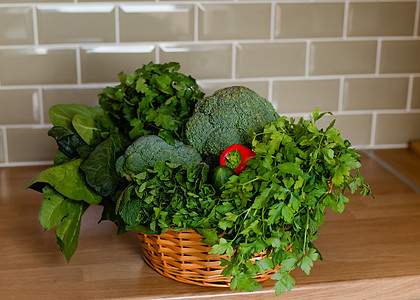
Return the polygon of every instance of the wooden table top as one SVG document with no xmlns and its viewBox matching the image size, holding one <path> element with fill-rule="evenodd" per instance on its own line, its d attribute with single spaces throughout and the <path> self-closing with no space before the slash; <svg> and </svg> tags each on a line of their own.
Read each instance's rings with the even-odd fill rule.
<svg viewBox="0 0 420 300">
<path fill-rule="evenodd" d="M 296 286 L 291 292 L 278 297 L 274 296 L 274 281 L 263 282 L 263 289 L 252 293 L 234 292 L 227 288 L 212 288 L 189 285 L 165 278 L 149 268 L 143 261 L 135 234 L 131 232 L 117 236 L 115 226 L 110 222 L 98 223 L 102 209 L 96 206 L 90 207 L 83 217 L 78 249 L 69 264 L 56 246 L 54 230 L 44 231 L 37 221 L 42 194 L 29 190 L 23 190 L 22 186 L 46 166 L 0 168 L 0 299 L 120 299 L 124 298 L 141 299 L 240 299 L 308 299 L 406 299 L 420 298 L 420 196 L 410 183 L 419 182 L 420 157 L 407 153 L 408 149 L 385 152 L 381 150 L 370 151 L 362 160 L 362 174 L 373 189 L 375 199 L 352 195 L 345 211 L 340 215 L 329 211 L 316 243 L 324 258 L 323 262 L 317 260 L 309 276 L 298 270 L 292 273 L 296 281 Z M 397 171 L 393 173 L 375 160 L 372 154 L 393 166 Z M 402 153 L 407 154 L 411 163 L 399 163 Z M 394 174 L 405 176 L 403 180 Z"/>
</svg>

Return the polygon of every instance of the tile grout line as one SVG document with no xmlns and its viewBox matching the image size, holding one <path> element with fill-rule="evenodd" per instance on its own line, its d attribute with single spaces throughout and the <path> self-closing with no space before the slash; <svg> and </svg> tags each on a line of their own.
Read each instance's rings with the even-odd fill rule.
<svg viewBox="0 0 420 300">
<path fill-rule="evenodd" d="M 413 84 L 414 80 L 414 76 L 411 74 L 409 77 L 408 86 L 406 110 L 410 112 L 412 100 L 413 88 L 414 90 Z"/>
<path fill-rule="evenodd" d="M 345 1 L 344 4 L 344 8 L 343 25 L 342 38 L 343 40 L 347 40 L 348 23 L 349 7 L 349 1 Z"/>
<path fill-rule="evenodd" d="M 416 3 L 415 15 L 414 26 L 413 36 L 417 36 L 419 34 L 418 29 L 420 20 L 420 0 L 417 0 Z"/>
<path fill-rule="evenodd" d="M 45 123 L 44 109 L 43 92 L 41 87 L 38 87 L 38 95 L 39 99 L 38 100 L 40 108 L 40 122 L 43 126 Z"/>
<path fill-rule="evenodd" d="M 273 80 L 269 80 L 268 83 L 268 98 L 267 100 L 273 105 L 277 112 L 277 107 L 276 109 L 273 97 L 273 84 L 274 84 Z"/>
<path fill-rule="evenodd" d="M 307 40 L 309 41 L 306 41 L 305 52 L 305 64 L 304 77 L 306 78 L 310 77 L 310 66 L 311 60 L 310 56 L 311 52 L 311 47 L 312 43 L 311 40 Z"/>
<path fill-rule="evenodd" d="M 382 42 L 382 38 L 378 38 L 377 43 L 376 55 L 375 68 L 375 74 L 378 75 L 380 74 L 380 60 L 381 56 Z"/>
<path fill-rule="evenodd" d="M 199 24 L 199 16 L 198 18 L 199 12 L 199 5 L 202 5 L 199 3 L 195 3 L 194 6 L 194 32 L 194 36 L 193 38 L 194 42 L 198 42 L 199 40 L 198 36 Z"/>
<path fill-rule="evenodd" d="M 154 60 L 155 58 L 155 63 L 158 63 L 156 64 L 160 63 L 160 48 L 159 44 L 156 44 L 155 47 L 155 55 Z"/>
<path fill-rule="evenodd" d="M 189 44 L 193 45 L 196 44 L 205 46 L 206 45 L 229 44 L 235 42 L 239 42 L 242 44 L 251 44 L 278 43 L 282 44 L 295 43 L 305 43 L 309 40 L 313 42 L 341 42 L 346 41 L 353 42 L 376 41 L 380 38 L 389 41 L 420 41 L 420 36 L 388 36 L 384 37 L 374 36 L 369 36 L 367 37 L 346 37 L 344 40 L 343 37 L 299 38 L 276 39 L 272 40 L 269 38 L 236 40 L 234 39 L 206 40 L 201 40 L 195 41 L 195 39 L 183 41 L 155 41 L 133 42 L 121 42 L 117 45 L 126 46 L 145 46 L 157 43 L 162 43 L 174 46 Z M 99 43 L 91 42 L 81 42 L 77 43 L 54 43 L 42 44 L 42 47 L 48 49 L 64 49 L 75 48 L 79 46 L 93 47 L 106 46 L 111 46 L 117 44 L 114 42 L 97 42 Z M 30 44 L 28 45 L 20 44 L 22 45 L 0 45 L 0 50 L 15 49 L 21 50 L 22 49 L 32 49 L 36 46 L 40 46 L 39 44 L 35 45 Z"/>
<path fill-rule="evenodd" d="M 236 80 L 236 75 L 237 77 L 236 70 L 237 52 L 238 44 L 239 44 L 238 42 L 234 42 L 232 45 L 232 53 L 231 60 L 232 58 L 231 73 L 231 78 L 232 80 Z"/>
<path fill-rule="evenodd" d="M 6 128 L 4 127 L 1 128 L 2 132 L 3 149 L 4 157 L 4 161 L 5 163 L 9 163 L 8 150 L 8 146 L 7 139 L 6 134 L 7 136 Z"/>
<path fill-rule="evenodd" d="M 115 44 L 120 44 L 120 21 L 119 17 L 120 11 L 120 6 L 117 4 L 115 4 L 115 10 L 114 14 L 115 14 L 114 18 L 115 22 L 114 26 L 115 30 Z"/>
<path fill-rule="evenodd" d="M 271 2 L 270 19 L 270 41 L 274 41 L 275 37 L 275 14 L 276 2 Z"/>
<path fill-rule="evenodd" d="M 39 46 L 39 42 L 38 27 L 37 11 L 37 7 L 38 6 L 34 5 L 32 7 L 33 28 L 34 38 L 34 45 L 32 45 L 32 47 L 35 46 L 35 47 Z"/>
<path fill-rule="evenodd" d="M 419 193 L 420 195 L 420 186 L 417 185 L 408 178 L 401 173 L 383 160 L 370 151 L 363 150 L 360 152 L 362 152 L 368 156 L 389 172 L 396 177 L 401 181 L 406 184 L 417 193 Z"/>
<path fill-rule="evenodd" d="M 377 113 L 375 110 L 372 114 L 371 132 L 370 133 L 370 145 L 371 147 L 375 146 L 375 141 L 376 133 L 377 117 Z"/>
<path fill-rule="evenodd" d="M 339 79 L 339 91 L 338 104 L 338 108 L 337 108 L 339 113 L 341 114 L 343 112 L 344 96 L 345 84 L 345 80 L 344 76 L 341 76 Z"/>
<path fill-rule="evenodd" d="M 81 46 L 80 46 L 76 48 L 76 54 L 75 52 L 76 58 L 76 67 L 77 85 L 81 85 L 82 83 L 82 79 L 81 62 L 81 55 L 80 50 L 81 52 Z"/>
<path fill-rule="evenodd" d="M 268 76 L 254 77 L 238 77 L 234 80 L 243 81 L 266 81 L 270 80 L 281 81 L 292 81 L 315 80 L 329 80 L 340 79 L 341 77 L 351 79 L 357 79 L 390 78 L 390 79 L 397 78 L 405 78 L 409 79 L 410 75 L 417 78 L 420 77 L 420 73 L 382 73 L 378 74 L 370 73 L 368 74 L 348 74 L 326 75 L 314 75 L 306 77 L 307 76 L 274 76 L 266 77 Z M 67 84 L 46 84 L 38 85 L 40 84 L 26 85 L 6 85 L 0 86 L 0 89 L 8 90 L 9 89 L 31 89 L 40 87 L 45 88 L 71 88 L 78 87 L 78 85 L 73 83 Z M 101 86 L 112 84 L 118 82 L 104 82 L 102 83 L 82 83 L 82 87 L 88 88 L 91 87 L 103 87 Z M 215 78 L 213 79 L 196 79 L 199 80 L 209 82 L 222 82 L 226 80 L 225 78 Z M 155 48 L 159 46 L 159 43 L 154 45 Z"/>
</svg>

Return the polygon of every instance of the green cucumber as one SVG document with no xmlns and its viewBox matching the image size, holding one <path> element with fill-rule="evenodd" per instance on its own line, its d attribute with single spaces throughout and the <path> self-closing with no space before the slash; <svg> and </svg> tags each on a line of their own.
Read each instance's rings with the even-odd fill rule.
<svg viewBox="0 0 420 300">
<path fill-rule="evenodd" d="M 214 188 L 215 188 L 216 192 L 220 193 L 223 185 L 227 182 L 232 175 L 236 175 L 236 174 L 232 168 L 225 166 L 219 166 L 215 168 L 214 168 L 211 175 L 211 181 Z"/>
</svg>

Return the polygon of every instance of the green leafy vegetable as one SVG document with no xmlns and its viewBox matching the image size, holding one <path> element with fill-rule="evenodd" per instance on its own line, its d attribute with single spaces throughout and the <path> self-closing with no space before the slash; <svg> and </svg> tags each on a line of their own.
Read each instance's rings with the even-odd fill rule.
<svg viewBox="0 0 420 300">
<path fill-rule="evenodd" d="M 202 164 L 192 164 L 187 168 L 181 165 L 165 162 L 156 162 L 155 166 L 137 175 L 135 179 L 124 191 L 119 198 L 117 205 L 117 210 L 123 219 L 127 224 L 127 230 L 136 230 L 144 232 L 144 228 L 150 233 L 158 233 L 167 231 L 170 227 L 181 228 L 192 228 L 211 229 L 210 224 L 215 223 L 216 212 L 215 210 L 216 200 L 214 188 L 206 182 L 209 169 L 208 165 Z M 218 233 L 210 231 L 204 231 L 209 242 L 214 242 Z"/>
<path fill-rule="evenodd" d="M 77 248 L 79 235 L 81 226 L 81 219 L 88 206 L 85 202 L 72 202 L 68 201 L 67 204 L 67 210 L 68 214 L 62 221 L 59 225 L 56 230 L 57 243 L 68 261 L 69 261 L 72 256 Z"/>
<path fill-rule="evenodd" d="M 152 134 L 158 135 L 173 145 L 174 138 L 185 142 L 185 123 L 192 114 L 196 101 L 202 98 L 204 95 L 199 89 L 194 78 L 177 72 L 180 67 L 178 63 L 155 64 L 151 62 L 137 70 L 132 74 L 128 76 L 122 73 L 119 74 L 120 84 L 114 87 L 106 87 L 99 96 L 99 103 L 119 129 L 133 140 L 143 135 Z"/>
<path fill-rule="evenodd" d="M 47 185 L 43 188 L 43 192 L 45 196 L 44 201 L 42 202 L 39 214 L 39 221 L 43 228 L 50 230 L 56 226 L 65 218 L 67 214 L 66 203 L 66 199 L 60 194 L 55 191 Z"/>
<path fill-rule="evenodd" d="M 128 144 L 128 142 L 125 137 L 119 134 L 113 134 L 95 148 L 87 159 L 83 163 L 80 168 L 85 172 L 87 183 L 103 196 L 113 196 L 116 192 L 121 179 L 117 173 L 115 167 L 116 158 L 124 152 Z"/>
<path fill-rule="evenodd" d="M 58 225 L 56 231 L 57 243 L 68 261 L 69 261 L 77 247 L 81 223 L 81 218 L 88 206 L 86 203 L 79 201 L 73 201 L 66 198 L 47 185 L 42 189 L 45 197 L 40 209 L 39 218 L 40 223 L 45 229 L 50 230 Z"/>
<path fill-rule="evenodd" d="M 99 194 L 98 194 L 90 187 L 86 183 L 82 173 L 80 172 L 79 168 L 82 162 L 80 158 L 67 163 L 49 168 L 43 171 L 28 183 L 25 187 L 26 189 L 30 187 L 37 190 L 41 190 L 47 183 L 51 186 L 65 197 L 78 201 L 84 201 L 90 204 L 99 204 L 102 198 Z"/>
<path fill-rule="evenodd" d="M 293 118 L 290 122 L 284 117 L 266 126 L 262 132 L 254 133 L 252 143 L 256 156 L 248 161 L 248 167 L 238 175 L 233 177 L 225 184 L 221 201 L 230 201 L 234 207 L 219 221 L 218 226 L 225 231 L 225 235 L 213 247 L 213 253 L 231 256 L 230 261 L 224 261 L 227 269 L 235 270 L 232 281 L 238 289 L 250 289 L 254 282 L 252 278 L 256 272 L 255 268 L 248 263 L 254 254 L 266 249 L 267 259 L 274 266 L 283 266 L 271 278 L 278 281 L 275 285 L 277 295 L 291 289 L 295 283 L 289 273 L 298 266 L 308 275 L 313 265 L 320 256 L 313 243 L 318 238 L 318 228 L 322 225 L 325 214 L 325 208 L 329 207 L 338 212 L 342 212 L 348 199 L 343 194 L 348 188 L 352 193 L 359 189 L 362 195 L 371 195 L 370 189 L 358 171 L 354 176 L 350 171 L 360 167 L 360 155 L 350 147 L 350 142 L 342 140 L 338 131 L 329 126 L 325 131 L 316 127 L 315 123 L 322 115 L 316 109 L 312 120 L 301 119 L 296 124 Z M 238 250 L 232 254 L 231 247 Z"/>
<path fill-rule="evenodd" d="M 73 158 L 78 157 L 79 155 L 78 149 L 86 145 L 86 144 L 80 136 L 71 130 L 59 126 L 55 126 L 48 131 L 48 135 L 54 138 L 57 144 L 60 151 L 68 157 Z"/>
</svg>

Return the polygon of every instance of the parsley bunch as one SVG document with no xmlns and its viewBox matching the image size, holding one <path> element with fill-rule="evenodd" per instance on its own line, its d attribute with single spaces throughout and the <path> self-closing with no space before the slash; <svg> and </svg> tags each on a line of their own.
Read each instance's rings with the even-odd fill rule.
<svg viewBox="0 0 420 300">
<path fill-rule="evenodd" d="M 251 291 L 261 287 L 253 277 L 258 273 L 281 266 L 271 279 L 277 280 L 275 287 L 277 295 L 289 290 L 296 284 L 290 272 L 298 266 L 308 275 L 314 262 L 321 257 L 319 252 L 313 243 L 318 237 L 318 230 L 324 220 L 326 206 L 341 213 L 349 199 L 343 194 L 348 188 L 352 194 L 359 188 L 361 195 L 371 195 L 371 191 L 358 170 L 360 166 L 360 155 L 353 149 L 348 141 L 343 141 L 338 130 L 333 128 L 334 121 L 325 130 L 316 128 L 315 122 L 324 115 L 316 109 L 310 120 L 300 119 L 296 124 L 293 118 L 289 121 L 284 117 L 266 126 L 263 132 L 254 134 L 252 143 L 256 156 L 248 162 L 248 168 L 237 176 L 232 176 L 222 192 L 222 200 L 230 203 L 231 208 L 218 223 L 218 227 L 226 233 L 213 247 L 211 253 L 223 255 L 227 254 L 230 260 L 222 259 L 222 264 L 226 266 L 222 274 L 228 277 L 232 276 L 231 289 Z M 265 251 L 268 256 L 262 260 L 251 263 L 253 255 Z M 356 174 L 350 173 L 353 168 L 357 170 Z"/>
<path fill-rule="evenodd" d="M 99 103 L 106 113 L 123 133 L 129 135 L 132 140 L 144 135 L 151 134 L 159 135 L 173 146 L 175 138 L 185 142 L 185 123 L 192 114 L 196 102 L 204 96 L 193 77 L 177 72 L 180 68 L 179 63 L 173 62 L 162 64 L 155 64 L 151 62 L 129 75 L 119 73 L 120 84 L 114 87 L 106 87 L 99 96 Z"/>
</svg>

